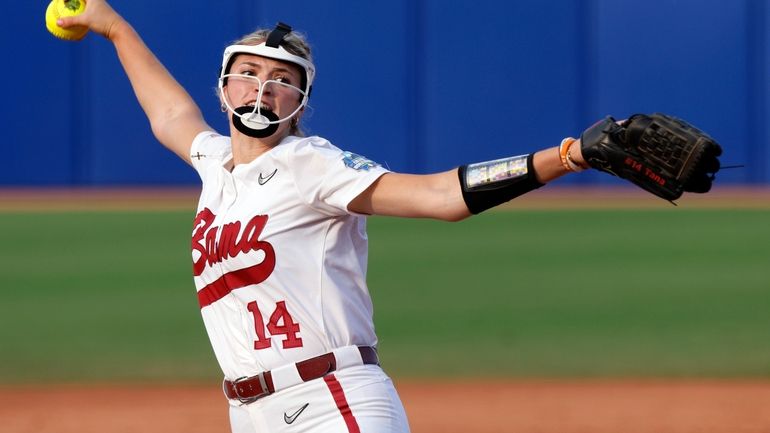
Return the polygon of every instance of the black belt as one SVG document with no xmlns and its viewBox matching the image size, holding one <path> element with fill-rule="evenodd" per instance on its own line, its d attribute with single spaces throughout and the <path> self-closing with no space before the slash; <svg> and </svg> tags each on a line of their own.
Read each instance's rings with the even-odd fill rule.
<svg viewBox="0 0 770 433">
<path fill-rule="evenodd" d="M 230 399 L 238 400 L 243 403 L 251 403 L 261 398 L 272 394 L 281 389 L 280 385 L 277 390 L 270 370 L 250 377 L 245 377 L 230 381 L 225 379 L 223 383 L 223 389 L 226 396 Z M 295 365 L 298 373 L 303 382 L 320 378 L 336 370 L 337 362 L 334 353 L 330 352 L 322 355 L 298 362 Z M 375 348 L 367 346 L 358 347 L 363 364 L 379 365 L 379 359 Z"/>
</svg>

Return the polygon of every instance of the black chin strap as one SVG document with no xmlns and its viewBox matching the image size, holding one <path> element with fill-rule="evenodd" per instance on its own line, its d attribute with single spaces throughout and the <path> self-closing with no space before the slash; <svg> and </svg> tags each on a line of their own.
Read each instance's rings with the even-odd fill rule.
<svg viewBox="0 0 770 433">
<path fill-rule="evenodd" d="M 291 32 L 292 30 L 291 26 L 281 22 L 278 22 L 276 26 L 269 34 L 265 43 L 266 46 L 274 48 L 278 48 L 281 43 L 287 34 Z"/>
<path fill-rule="evenodd" d="M 245 135 L 256 138 L 264 138 L 273 135 L 278 129 L 279 125 L 277 122 L 279 119 L 277 115 L 271 110 L 261 110 L 261 114 L 271 123 L 257 127 L 251 126 L 254 123 L 247 124 L 241 116 L 246 116 L 254 113 L 253 112 L 254 108 L 249 106 L 243 106 L 235 109 L 232 115 L 232 122 L 236 129 Z M 236 115 L 235 113 L 242 115 L 240 116 Z"/>
</svg>

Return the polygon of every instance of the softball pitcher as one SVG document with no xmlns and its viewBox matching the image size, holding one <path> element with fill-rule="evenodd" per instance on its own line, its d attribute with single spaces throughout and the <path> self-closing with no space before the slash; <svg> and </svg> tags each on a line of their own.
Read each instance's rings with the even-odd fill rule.
<svg viewBox="0 0 770 433">
<path fill-rule="evenodd" d="M 111 40 L 157 139 L 197 170 L 203 185 L 191 234 L 192 267 L 201 313 L 216 357 L 224 375 L 223 392 L 229 404 L 232 432 L 406 432 L 410 430 L 401 402 L 391 381 L 379 365 L 372 305 L 366 282 L 367 256 L 366 214 L 460 220 L 521 195 L 569 172 L 580 171 L 594 164 L 582 155 L 591 151 L 599 162 L 602 150 L 612 144 L 610 129 L 619 123 L 606 121 L 591 127 L 590 144 L 569 138 L 557 146 L 531 154 L 477 163 L 428 176 L 393 173 L 367 158 L 341 149 L 319 136 L 305 137 L 299 127 L 316 74 L 307 42 L 285 24 L 252 33 L 224 49 L 218 86 L 221 107 L 230 119 L 229 136 L 219 134 L 206 124 L 196 103 L 159 62 L 132 27 L 103 0 L 88 0 L 84 14 L 58 20 L 63 28 L 81 24 Z"/>
</svg>

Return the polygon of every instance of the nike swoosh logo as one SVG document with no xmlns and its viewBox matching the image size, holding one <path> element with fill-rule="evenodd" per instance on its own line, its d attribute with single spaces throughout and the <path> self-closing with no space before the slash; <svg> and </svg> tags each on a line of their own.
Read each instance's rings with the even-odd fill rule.
<svg viewBox="0 0 770 433">
<path fill-rule="evenodd" d="M 284 413 L 284 420 L 286 424 L 292 424 L 303 411 L 308 407 L 309 403 L 307 403 L 300 408 L 297 411 L 288 417 L 286 413 Z"/>
<path fill-rule="evenodd" d="M 271 174 L 264 178 L 261 172 L 260 173 L 258 177 L 258 184 L 263 185 L 273 178 L 273 177 L 277 172 L 277 167 Z"/>
</svg>

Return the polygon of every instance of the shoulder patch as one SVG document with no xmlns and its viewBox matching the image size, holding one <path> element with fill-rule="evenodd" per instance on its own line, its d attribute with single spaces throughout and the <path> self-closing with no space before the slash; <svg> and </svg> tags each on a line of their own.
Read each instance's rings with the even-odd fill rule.
<svg viewBox="0 0 770 433">
<path fill-rule="evenodd" d="M 347 151 L 343 151 L 343 162 L 345 166 L 359 171 L 361 170 L 368 171 L 381 165 L 367 158 L 357 154 Z"/>
</svg>

